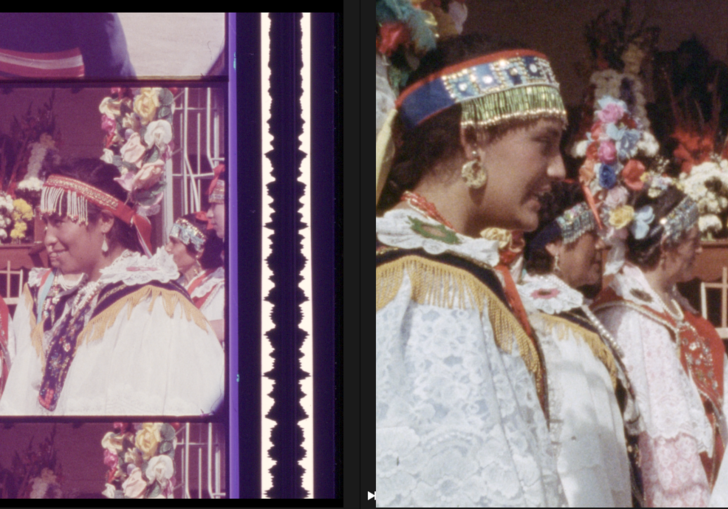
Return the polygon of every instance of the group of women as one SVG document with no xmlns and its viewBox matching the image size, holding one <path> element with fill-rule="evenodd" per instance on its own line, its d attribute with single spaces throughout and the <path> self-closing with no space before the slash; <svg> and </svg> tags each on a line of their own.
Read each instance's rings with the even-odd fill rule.
<svg viewBox="0 0 728 509">
<path fill-rule="evenodd" d="M 32 269 L 12 319 L 6 318 L 7 343 L 2 352 L 3 370 L 0 415 L 204 415 L 219 409 L 224 397 L 224 276 L 223 267 L 224 211 L 224 182 L 218 174 L 210 189 L 210 209 L 207 215 L 187 215 L 175 221 L 168 244 L 151 256 L 150 220 L 139 214 L 116 178 L 120 177 L 118 168 L 96 159 L 77 159 L 53 163 L 45 177 L 39 209 L 46 226 L 44 240 L 51 268 Z"/>
<path fill-rule="evenodd" d="M 383 506 L 705 506 L 727 496 L 721 463 L 726 433 L 723 387 L 726 350 L 712 325 L 698 315 L 676 290 L 676 284 L 689 279 L 700 245 L 697 204 L 665 179 L 631 194 L 630 204 L 641 213 L 625 231 L 626 254 L 620 270 L 592 302 L 578 289 L 602 281 L 603 228 L 593 198 L 577 183 L 567 181 L 559 146 L 567 115 L 548 58 L 535 51 L 505 47 L 481 35 L 448 39 L 421 60 L 378 137 L 376 246 L 376 456 L 377 504 Z M 523 249 L 509 250 L 517 241 L 487 235 L 494 228 L 525 233 Z"/>
</svg>

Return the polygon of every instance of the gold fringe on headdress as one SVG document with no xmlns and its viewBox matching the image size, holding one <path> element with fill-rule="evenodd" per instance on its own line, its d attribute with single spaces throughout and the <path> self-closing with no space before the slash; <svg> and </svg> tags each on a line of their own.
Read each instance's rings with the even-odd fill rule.
<svg viewBox="0 0 728 509">
<path fill-rule="evenodd" d="M 475 98 L 461 104 L 462 109 L 461 124 L 464 127 L 474 126 L 483 128 L 514 120 L 530 120 L 540 118 L 560 118 L 565 124 L 567 119 L 564 104 L 558 89 L 547 85 L 536 85 L 509 89 Z"/>
<path fill-rule="evenodd" d="M 605 367 L 609 373 L 613 388 L 617 388 L 617 369 L 616 362 L 611 351 L 604 343 L 598 334 L 581 327 L 566 319 L 561 317 L 544 313 L 534 313 L 528 317 L 533 326 L 560 340 L 564 340 L 574 337 L 578 340 L 583 340 L 586 345 L 590 348 L 593 354 Z"/>
<path fill-rule="evenodd" d="M 493 331 L 496 345 L 505 352 L 512 353 L 514 341 L 518 346 L 519 353 L 528 369 L 536 378 L 536 387 L 541 387 L 543 376 L 539 360 L 538 351 L 514 315 L 489 287 L 468 271 L 415 256 L 406 256 L 378 266 L 376 270 L 376 308 L 378 312 L 395 298 L 402 284 L 406 271 L 412 286 L 411 300 L 419 303 L 451 309 L 486 311 Z"/>
</svg>

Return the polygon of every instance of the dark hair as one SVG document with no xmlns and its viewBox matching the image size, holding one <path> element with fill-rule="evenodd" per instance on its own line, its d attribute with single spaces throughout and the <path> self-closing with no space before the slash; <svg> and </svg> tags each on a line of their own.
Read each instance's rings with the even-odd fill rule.
<svg viewBox="0 0 728 509">
<path fill-rule="evenodd" d="M 577 204 L 585 201 L 585 196 L 579 184 L 573 182 L 557 181 L 552 184 L 550 192 L 542 196 L 540 200 L 541 206 L 539 213 L 539 225 L 536 230 L 523 234 L 526 242 L 525 255 L 525 267 L 527 271 L 536 274 L 546 274 L 552 271 L 553 263 L 553 258 L 544 247 L 532 247 L 532 243 L 536 237 L 553 223 L 564 211 Z M 553 240 L 560 239 L 560 234 Z"/>
<path fill-rule="evenodd" d="M 186 220 L 196 227 L 205 234 L 206 238 L 203 248 L 203 252 L 199 260 L 203 269 L 217 268 L 223 264 L 221 254 L 224 248 L 224 241 L 218 237 L 213 229 L 207 229 L 207 222 L 197 218 L 195 213 L 182 216 L 182 218 Z M 189 243 L 186 247 L 188 253 L 192 256 L 196 256 L 197 252 Z"/>
<path fill-rule="evenodd" d="M 382 213 L 397 204 L 404 191 L 413 189 L 425 175 L 434 169 L 438 162 L 455 157 L 462 152 L 460 136 L 461 106 L 457 104 L 424 121 L 413 129 L 406 129 L 398 116 L 393 129 L 396 148 L 394 159 L 377 207 L 377 212 Z M 436 48 L 423 57 L 418 68 L 411 74 L 407 82 L 408 86 L 446 67 L 480 56 L 499 51 L 524 46 L 513 42 L 506 42 L 493 39 L 481 34 L 469 34 L 441 41 Z M 515 124 L 509 123 L 505 125 L 498 125 L 488 129 L 489 136 L 496 136 Z M 470 134 L 475 135 L 475 129 Z"/>
<path fill-rule="evenodd" d="M 683 192 L 671 186 L 655 198 L 650 198 L 646 188 L 635 196 L 632 201 L 632 205 L 635 211 L 649 205 L 653 208 L 654 217 L 646 236 L 640 240 L 636 239 L 630 229 L 626 242 L 627 246 L 626 259 L 642 268 L 651 269 L 659 263 L 664 227 L 659 221 L 668 215 L 686 196 Z M 675 241 L 665 244 L 666 247 L 674 246 L 682 240 L 687 232 L 682 232 L 681 236 Z"/>
<path fill-rule="evenodd" d="M 41 174 L 41 178 L 45 179 L 51 175 L 59 175 L 78 180 L 95 187 L 108 194 L 122 201 L 127 201 L 127 192 L 113 179 L 120 176 L 119 170 L 115 165 L 106 163 L 96 158 L 77 158 L 63 160 L 45 161 Z M 118 245 L 136 252 L 143 252 L 135 228 L 114 217 L 114 223 L 107 236 L 107 242 L 110 248 Z M 89 201 L 88 206 L 88 215 L 89 223 L 98 221 L 102 209 Z M 64 216 L 67 212 L 65 200 L 61 200 L 61 211 Z"/>
</svg>

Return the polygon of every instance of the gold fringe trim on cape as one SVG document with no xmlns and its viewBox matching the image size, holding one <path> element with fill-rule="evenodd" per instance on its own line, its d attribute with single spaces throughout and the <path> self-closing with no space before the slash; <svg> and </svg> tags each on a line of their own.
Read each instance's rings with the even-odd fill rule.
<svg viewBox="0 0 728 509">
<path fill-rule="evenodd" d="M 462 269 L 416 256 L 406 256 L 378 266 L 376 270 L 376 296 L 377 312 L 383 308 L 395 298 L 401 286 L 406 271 L 409 277 L 412 288 L 410 299 L 420 304 L 425 304 L 450 309 L 465 309 L 476 310 L 482 313 L 486 305 L 489 320 L 494 333 L 495 343 L 503 352 L 512 353 L 513 343 L 517 343 L 520 355 L 529 371 L 535 376 L 537 388 L 542 387 L 543 374 L 537 349 L 509 308 L 498 298 L 488 286 L 467 270 Z"/>
<path fill-rule="evenodd" d="M 541 329 L 546 333 L 560 340 L 565 340 L 570 337 L 567 332 L 571 332 L 575 338 L 583 340 L 586 345 L 590 348 L 593 354 L 605 367 L 609 373 L 613 388 L 617 388 L 617 369 L 616 362 L 612 353 L 602 340 L 598 334 L 588 330 L 564 318 L 544 313 L 538 313 L 529 317 L 532 323 Z"/>
<path fill-rule="evenodd" d="M 181 305 L 184 317 L 188 321 L 192 321 L 203 330 L 207 331 L 209 327 L 208 321 L 200 311 L 195 307 L 193 303 L 177 292 L 148 285 L 119 299 L 102 312 L 89 321 L 79 335 L 76 344 L 76 349 L 86 342 L 92 342 L 102 338 L 105 333 L 114 323 L 125 307 L 127 308 L 127 320 L 130 319 L 133 309 L 143 301 L 149 298 L 150 302 L 148 309 L 151 313 L 157 299 L 161 298 L 165 311 L 169 317 L 173 317 L 177 305 Z"/>
<path fill-rule="evenodd" d="M 42 342 L 43 334 L 42 325 L 37 323 L 37 317 L 35 313 L 35 304 L 28 284 L 24 284 L 23 297 L 25 300 L 25 304 L 29 312 L 29 323 L 31 334 L 31 343 L 35 350 L 37 355 L 41 360 L 43 367 L 45 366 L 45 356 L 43 350 Z"/>
</svg>

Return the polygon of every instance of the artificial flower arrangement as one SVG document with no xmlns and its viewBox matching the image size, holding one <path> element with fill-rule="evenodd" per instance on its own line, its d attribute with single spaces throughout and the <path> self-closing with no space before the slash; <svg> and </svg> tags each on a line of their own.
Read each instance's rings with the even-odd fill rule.
<svg viewBox="0 0 728 509">
<path fill-rule="evenodd" d="M 585 32 L 595 68 L 589 77 L 590 85 L 581 137 L 590 124 L 591 111 L 598 109 L 598 101 L 606 95 L 621 100 L 627 107 L 632 117 L 642 128 L 642 151 L 651 155 L 657 154 L 659 145 L 650 131 L 650 121 L 647 114 L 643 79 L 642 62 L 655 48 L 659 31 L 657 27 L 646 27 L 644 19 L 637 25 L 633 20 L 630 0 L 626 0 L 621 10 L 619 19 L 610 19 L 610 10 L 605 10 L 595 19 L 587 25 Z M 581 145 L 574 145 L 573 157 L 584 157 Z"/>
<path fill-rule="evenodd" d="M 137 212 L 148 216 L 158 213 L 166 184 L 165 179 L 165 164 L 172 156 L 173 145 L 172 120 L 174 105 L 174 89 L 162 88 L 143 88 L 136 90 L 117 87 L 111 89 L 111 96 L 104 98 L 99 107 L 101 114 L 101 128 L 106 134 L 102 160 L 118 167 L 122 175 L 115 180 L 130 194 L 131 200 L 137 204 Z"/>
<path fill-rule="evenodd" d="M 119 423 L 114 423 L 114 431 L 108 432 L 101 441 L 104 451 L 104 463 L 108 468 L 105 490 L 101 493 L 108 498 L 174 498 L 173 491 L 175 486 L 174 471 L 174 455 L 176 444 L 176 430 L 174 424 L 164 423 Z"/>
<path fill-rule="evenodd" d="M 15 117 L 10 130 L 10 136 L 4 136 L 0 142 L 0 190 L 31 200 L 34 195 L 40 196 L 40 187 L 36 182 L 43 162 L 47 155 L 56 151 L 61 142 L 60 132 L 56 124 L 56 117 L 53 109 L 55 92 L 52 92 L 49 100 L 37 109 L 37 114 L 32 114 L 32 102 L 28 107 L 27 112 L 19 118 Z"/>
<path fill-rule="evenodd" d="M 55 425 L 50 434 L 37 447 L 37 451 L 33 446 L 33 438 L 29 442 L 27 450 L 21 455 L 16 452 L 12 461 L 11 468 L 0 468 L 0 498 L 39 499 L 64 498 L 61 487 L 62 481 L 62 469 L 55 450 L 54 441 L 56 431 Z"/>
<path fill-rule="evenodd" d="M 588 203 L 596 213 L 602 229 L 601 234 L 607 244 L 611 247 L 606 267 L 606 274 L 615 273 L 623 258 L 626 247 L 624 242 L 628 234 L 628 228 L 647 219 L 645 211 L 635 211 L 629 203 L 631 194 L 641 191 L 646 185 L 658 189 L 666 186 L 671 179 L 662 176 L 668 162 L 657 156 L 651 141 L 645 142 L 646 130 L 632 114 L 624 101 L 610 96 L 604 96 L 597 101 L 599 109 L 595 112 L 593 122 L 585 140 L 580 142 L 586 157 L 579 170 L 579 181 L 582 185 Z"/>
<path fill-rule="evenodd" d="M 32 206 L 22 198 L 19 198 L 12 201 L 13 208 L 12 213 L 13 228 L 10 232 L 10 238 L 15 241 L 19 242 L 26 238 L 26 237 L 29 232 L 29 225 L 34 216 Z"/>
</svg>

